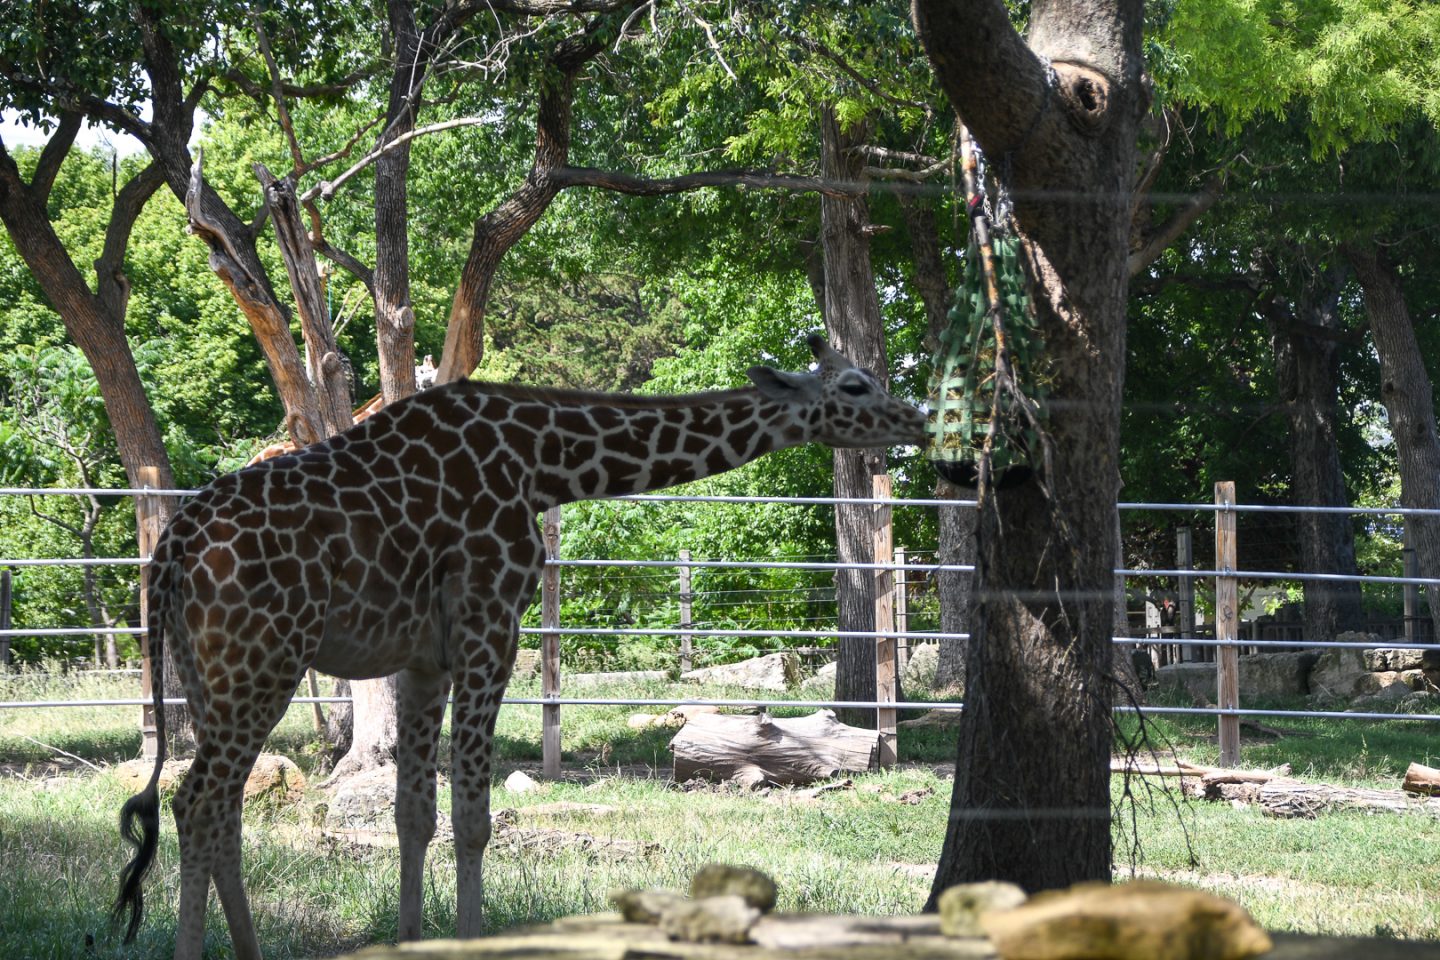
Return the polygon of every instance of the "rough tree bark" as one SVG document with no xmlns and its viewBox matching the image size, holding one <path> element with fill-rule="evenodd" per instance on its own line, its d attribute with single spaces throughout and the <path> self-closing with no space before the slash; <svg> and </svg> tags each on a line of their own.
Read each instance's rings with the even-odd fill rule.
<svg viewBox="0 0 1440 960">
<path fill-rule="evenodd" d="M 821 179 L 854 191 L 850 196 L 824 195 L 821 199 L 821 258 L 823 266 L 822 314 L 831 344 L 860 367 L 869 368 L 885 382 L 887 366 L 883 328 L 869 248 L 871 227 L 864 187 L 863 159 L 851 148 L 865 142 L 864 129 L 843 130 L 830 104 L 820 108 Z M 839 700 L 869 701 L 876 698 L 875 642 L 865 637 L 841 637 L 838 644 L 835 698 Z M 840 631 L 874 631 L 875 577 L 870 570 L 841 570 L 836 573 L 837 626 Z M 874 476 L 886 472 L 885 450 L 836 450 L 833 454 L 833 485 L 835 497 L 872 498 Z M 870 506 L 837 504 L 835 508 L 837 555 L 840 563 L 868 563 L 873 561 L 873 510 Z M 874 710 L 839 710 L 840 721 L 851 726 L 875 727 Z"/>
<path fill-rule="evenodd" d="M 1339 336 L 1343 336 L 1337 311 L 1346 271 L 1334 265 L 1307 278 L 1301 293 L 1292 304 L 1277 296 L 1264 306 L 1270 323 L 1279 399 L 1288 425 L 1293 501 L 1301 506 L 1346 506 L 1350 503 L 1340 462 L 1337 431 L 1339 388 Z M 1343 514 L 1299 514 L 1297 522 L 1300 570 L 1356 575 L 1353 518 Z M 1305 638 L 1314 641 L 1332 640 L 1338 633 L 1363 627 L 1359 582 L 1304 582 Z"/>
<path fill-rule="evenodd" d="M 1142 0 L 1038 0 L 1030 5 L 1028 39 L 1017 35 L 1001 0 L 914 0 L 915 25 L 946 95 L 983 149 L 1010 169 L 1016 220 L 1030 272 L 1051 383 L 1045 454 L 1038 480 L 1004 491 L 982 491 L 976 609 L 967 659 L 967 687 L 949 824 L 930 903 L 954 882 L 1008 879 L 1031 891 L 1110 877 L 1111 637 L 1115 562 L 1114 507 L 1118 490 L 1118 447 L 1131 204 L 1138 126 L 1150 98 L 1141 53 Z"/>
<path fill-rule="evenodd" d="M 1346 247 L 1344 252 L 1362 286 L 1370 330 L 1381 367 L 1381 394 L 1396 447 L 1401 482 L 1401 505 L 1406 508 L 1440 509 L 1440 444 L 1435 417 L 1432 382 L 1417 340 L 1398 273 L 1379 248 L 1355 246 Z M 1419 516 L 1406 519 L 1407 535 L 1415 550 L 1421 577 L 1440 578 L 1440 518 Z M 1440 636 L 1440 587 L 1426 587 L 1429 607 L 1436 624 L 1436 636 Z M 1426 651 L 1427 662 L 1440 666 L 1436 651 Z"/>
</svg>

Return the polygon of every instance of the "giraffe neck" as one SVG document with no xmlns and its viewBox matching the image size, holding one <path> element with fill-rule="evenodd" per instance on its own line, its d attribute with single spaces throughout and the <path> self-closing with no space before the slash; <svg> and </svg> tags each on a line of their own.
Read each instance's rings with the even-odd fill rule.
<svg viewBox="0 0 1440 960">
<path fill-rule="evenodd" d="M 506 395 L 513 405 L 510 418 L 518 424 L 529 424 L 534 434 L 534 489 L 538 506 L 651 491 L 729 471 L 769 452 L 806 443 L 809 431 L 796 409 L 764 398 L 751 389 L 668 397 L 653 397 L 511 389 Z"/>
</svg>

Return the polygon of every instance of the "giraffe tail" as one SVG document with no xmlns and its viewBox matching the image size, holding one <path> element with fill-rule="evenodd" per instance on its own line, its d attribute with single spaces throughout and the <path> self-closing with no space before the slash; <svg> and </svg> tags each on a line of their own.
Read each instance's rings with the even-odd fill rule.
<svg viewBox="0 0 1440 960">
<path fill-rule="evenodd" d="M 149 606 L 148 631 L 151 664 L 160 664 L 160 669 L 153 671 L 152 691 L 157 738 L 157 756 L 150 780 L 145 788 L 123 805 L 120 815 L 120 830 L 122 838 L 136 850 L 135 855 L 121 871 L 119 894 L 111 912 L 112 922 L 118 924 L 128 909 L 129 917 L 123 942 L 128 944 L 134 941 L 143 916 L 143 882 L 155 860 L 158 843 L 160 812 L 159 782 L 166 756 L 163 668 L 163 625 L 165 618 L 156 592 L 152 589 Z"/>
</svg>

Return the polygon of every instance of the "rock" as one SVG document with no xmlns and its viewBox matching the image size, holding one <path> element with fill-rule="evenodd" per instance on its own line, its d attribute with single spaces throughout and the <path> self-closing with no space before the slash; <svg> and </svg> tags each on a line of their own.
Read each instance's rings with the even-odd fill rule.
<svg viewBox="0 0 1440 960">
<path fill-rule="evenodd" d="M 1411 687 L 1402 679 L 1398 670 L 1379 673 L 1368 673 L 1357 680 L 1355 684 L 1355 693 L 1364 696 L 1370 696 L 1391 700 L 1398 700 L 1412 692 Z"/>
<path fill-rule="evenodd" d="M 945 710 L 931 710 L 914 719 L 899 721 L 897 726 L 904 728 L 944 727 L 958 726 L 962 719 L 962 711 L 955 709 L 947 709 Z"/>
<path fill-rule="evenodd" d="M 699 869 L 691 879 L 690 896 L 696 899 L 732 895 L 741 896 L 747 905 L 767 914 L 777 903 L 778 892 L 774 881 L 765 873 L 749 867 L 719 864 L 712 864 Z"/>
<path fill-rule="evenodd" d="M 517 794 L 533 793 L 543 789 L 543 785 L 518 769 L 508 776 L 504 782 L 504 788 L 509 792 Z"/>
<path fill-rule="evenodd" d="M 805 679 L 800 685 L 800 691 L 808 696 L 829 697 L 834 693 L 837 668 L 836 661 L 831 661 L 821 666 L 812 676 Z"/>
<path fill-rule="evenodd" d="M 793 653 L 780 652 L 740 662 L 693 670 L 682 675 L 681 680 L 734 686 L 752 690 L 785 691 L 798 682 L 799 660 Z"/>
<path fill-rule="evenodd" d="M 679 904 L 686 902 L 686 898 L 672 892 L 657 890 L 616 890 L 610 894 L 610 900 L 627 922 L 653 924 L 658 924 L 665 913 Z"/>
<path fill-rule="evenodd" d="M 1425 691 L 1431 689 L 1432 685 L 1427 678 L 1424 671 L 1418 669 L 1408 669 L 1399 671 L 1399 680 L 1413 691 Z"/>
<path fill-rule="evenodd" d="M 303 799 L 306 788 L 306 779 L 297 765 L 287 757 L 275 754 L 260 754 L 244 786 L 244 799 L 248 802 L 262 798 L 281 803 L 296 803 Z"/>
<path fill-rule="evenodd" d="M 979 922 L 1003 960 L 1245 960 L 1268 952 L 1273 947 L 1270 938 L 1237 903 L 1211 894 L 1155 881 L 1138 881 L 1124 884 L 1081 883 L 1066 890 L 1040 893 L 1015 909 L 985 913 Z"/>
<path fill-rule="evenodd" d="M 1239 658 L 1239 690 L 1242 703 L 1255 700 L 1303 696 L 1310 691 L 1308 680 L 1318 656 L 1312 652 L 1288 652 L 1282 653 L 1246 655 Z M 1156 679 L 1161 686 L 1180 686 L 1192 696 L 1212 702 L 1216 699 L 1217 668 L 1215 663 L 1184 662 L 1161 667 L 1156 672 Z"/>
<path fill-rule="evenodd" d="M 945 890 L 938 899 L 941 932 L 949 937 L 978 937 L 986 935 L 980 923 L 981 916 L 993 911 L 1014 909 L 1024 903 L 1027 897 L 1023 889 L 1012 883 L 995 881 L 955 885 Z"/>
<path fill-rule="evenodd" d="M 1241 702 L 1258 698 L 1279 698 L 1305 696 L 1309 691 L 1308 678 L 1319 655 L 1312 651 L 1246 655 L 1239 658 L 1240 674 L 1239 679 Z"/>
<path fill-rule="evenodd" d="M 1375 692 L 1359 689 L 1362 679 L 1370 676 L 1361 650 L 1353 648 L 1333 648 L 1322 651 L 1310 672 L 1309 679 L 1309 691 L 1312 696 L 1333 699 L 1346 699 L 1369 692 Z M 1367 640 L 1377 635 L 1350 633 L 1340 637 L 1354 637 Z"/>
<path fill-rule="evenodd" d="M 155 766 L 153 760 L 136 759 L 123 762 L 114 767 L 113 771 L 120 783 L 132 792 L 139 792 L 147 785 Z M 190 767 L 191 760 L 170 759 L 164 762 L 158 782 L 159 791 L 163 794 L 170 793 L 176 788 Z"/>
<path fill-rule="evenodd" d="M 934 689 L 939 660 L 939 643 L 921 643 L 912 646 L 902 679 L 902 689 Z"/>
<path fill-rule="evenodd" d="M 687 704 L 678 706 L 663 714 L 635 714 L 628 718 L 627 725 L 630 729 L 642 730 L 657 728 L 679 729 L 692 717 L 701 714 L 717 714 L 720 708 L 706 704 Z"/>
<path fill-rule="evenodd" d="M 286 804 L 297 803 L 303 798 L 307 783 L 304 774 L 294 762 L 282 755 L 261 753 L 246 781 L 243 793 L 244 800 L 248 802 L 263 798 Z M 147 785 L 154 768 L 154 761 L 139 759 L 118 764 L 114 769 L 116 776 L 128 787 L 137 792 Z M 193 761 L 189 759 L 168 760 L 163 764 L 158 784 L 162 793 L 170 793 L 178 786 L 188 772 Z"/>
<path fill-rule="evenodd" d="M 324 822 L 325 829 L 338 831 L 395 834 L 394 799 L 397 773 L 393 767 L 384 766 L 364 771 L 333 784 Z"/>
<path fill-rule="evenodd" d="M 1363 650 L 1363 659 L 1368 670 L 1375 672 L 1417 670 L 1421 669 L 1424 651 L 1420 650 L 1388 648 L 1376 648 Z"/>
<path fill-rule="evenodd" d="M 659 926 L 671 939 L 700 943 L 749 943 L 749 932 L 761 916 L 761 911 L 748 905 L 743 897 L 735 895 L 708 897 L 701 900 L 682 900 L 665 910 L 661 915 Z"/>
<path fill-rule="evenodd" d="M 512 678 L 527 678 L 533 676 L 541 670 L 541 651 L 534 649 L 521 649 L 516 652 L 515 660 L 512 669 Z"/>
</svg>

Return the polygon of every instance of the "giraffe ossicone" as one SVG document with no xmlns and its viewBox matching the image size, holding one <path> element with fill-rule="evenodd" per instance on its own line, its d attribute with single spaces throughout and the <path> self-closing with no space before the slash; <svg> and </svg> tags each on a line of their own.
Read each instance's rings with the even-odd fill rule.
<svg viewBox="0 0 1440 960">
<path fill-rule="evenodd" d="M 420 938 L 424 857 L 436 825 L 437 742 L 447 701 L 453 692 L 451 789 L 457 875 L 457 935 L 481 934 L 481 862 L 490 834 L 489 798 L 494 723 L 513 661 L 520 617 L 533 598 L 545 555 L 536 513 L 560 503 L 654 490 L 730 470 L 775 450 L 817 441 L 835 447 L 878 447 L 925 442 L 925 416 L 889 394 L 873 374 L 856 367 L 817 336 L 810 337 L 819 373 L 788 373 L 761 366 L 749 369 L 750 388 L 670 397 L 584 393 L 462 381 L 435 387 L 392 405 L 326 441 L 218 478 L 177 512 L 153 552 L 149 590 L 149 636 L 154 656 L 168 646 L 195 725 L 196 757 L 173 802 L 181 850 L 181 887 L 175 957 L 200 958 L 210 882 L 216 886 L 238 959 L 260 956 L 240 869 L 242 787 L 267 735 L 283 715 L 308 666 L 350 680 L 399 674 L 396 818 L 401 860 L 399 938 Z M 133 939 L 142 916 L 142 882 L 155 857 L 159 823 L 158 776 L 165 757 L 163 710 L 157 709 L 161 747 L 152 781 L 121 810 L 121 833 L 137 850 L 123 871 L 115 918 L 130 914 L 126 941 Z"/>
</svg>

